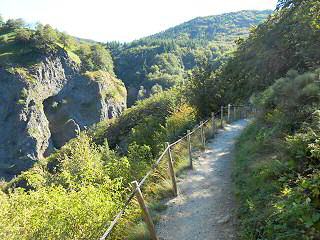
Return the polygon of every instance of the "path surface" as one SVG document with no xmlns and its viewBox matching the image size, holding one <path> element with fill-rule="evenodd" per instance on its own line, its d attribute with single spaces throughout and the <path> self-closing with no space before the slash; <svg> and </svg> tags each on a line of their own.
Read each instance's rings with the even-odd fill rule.
<svg viewBox="0 0 320 240">
<path fill-rule="evenodd" d="M 165 203 L 169 207 L 164 213 L 157 227 L 157 235 L 159 240 L 227 240 L 237 239 L 234 228 L 235 214 L 233 208 L 234 204 L 231 192 L 231 163 L 235 139 L 248 124 L 248 120 L 240 120 L 226 126 L 224 130 L 220 130 L 213 140 L 207 144 L 207 150 L 203 153 L 199 153 L 198 159 L 194 161 L 194 170 L 187 171 L 184 175 L 180 176 L 178 187 L 178 197 L 171 199 Z"/>
</svg>

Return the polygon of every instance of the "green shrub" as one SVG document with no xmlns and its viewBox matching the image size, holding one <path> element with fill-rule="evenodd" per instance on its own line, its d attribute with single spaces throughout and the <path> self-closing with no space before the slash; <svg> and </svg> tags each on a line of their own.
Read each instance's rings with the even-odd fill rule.
<svg viewBox="0 0 320 240">
<path fill-rule="evenodd" d="M 132 107 L 128 109 L 120 116 L 116 119 L 109 120 L 108 123 L 103 123 L 99 124 L 94 128 L 99 128 L 99 134 L 95 133 L 93 136 L 93 140 L 98 144 L 103 144 L 104 139 L 107 138 L 111 148 L 114 148 L 127 138 L 128 134 L 132 131 L 132 127 L 133 128 L 144 122 L 148 124 L 146 118 L 151 117 L 157 121 L 157 124 L 161 124 L 164 125 L 167 117 L 172 113 L 179 103 L 181 98 L 177 89 L 173 89 L 168 91 L 167 91 L 156 94 L 152 97 L 141 101 L 138 101 L 137 105 Z"/>
<path fill-rule="evenodd" d="M 165 130 L 166 129 L 167 138 L 172 141 L 178 137 L 183 136 L 181 135 L 186 134 L 187 130 L 191 130 L 194 126 L 196 123 L 196 110 L 192 107 L 188 105 L 184 104 L 180 105 L 171 115 L 167 117 Z"/>
<path fill-rule="evenodd" d="M 20 239 L 96 239 L 102 236 L 105 229 L 123 204 L 123 199 L 127 196 L 128 190 L 124 186 L 124 177 L 116 174 L 119 166 L 124 173 L 128 167 L 125 162 L 118 161 L 113 151 L 108 149 L 107 145 L 97 148 L 86 134 L 82 133 L 77 138 L 73 139 L 48 159 L 36 165 L 31 169 L 23 173 L 21 179 L 26 181 L 25 188 L 20 188 L 16 185 L 12 184 L 8 190 L 8 194 L 0 193 L 0 201 L 3 208 L 0 214 L 0 225 L 2 229 L 0 235 L 1 239 L 16 239 L 18 235 Z M 122 221 L 127 222 L 138 217 L 137 205 L 133 204 L 127 211 L 129 215 Z M 120 239 L 126 226 L 120 222 L 113 234 L 115 239 Z"/>
<path fill-rule="evenodd" d="M 240 239 L 288 239 L 292 240 L 299 239 L 318 239 L 320 235 L 320 212 L 319 208 L 320 182 L 320 160 L 319 155 L 320 143 L 319 88 L 314 85 L 319 77 L 317 72 L 299 75 L 295 71 L 290 71 L 287 77 L 278 80 L 270 88 L 263 92 L 257 102 L 263 109 L 261 116 L 247 129 L 237 142 L 237 153 L 233 176 L 236 183 L 236 188 L 235 192 L 238 197 L 239 203 L 238 215 L 240 219 Z"/>
<path fill-rule="evenodd" d="M 263 92 L 254 102 L 268 114 L 273 114 L 278 113 L 283 115 L 282 119 L 275 117 L 275 120 L 279 120 L 283 123 L 294 128 L 300 127 L 299 126 L 304 119 L 308 118 L 313 111 L 317 110 L 320 99 L 320 87 L 318 83 L 320 70 L 309 72 L 300 75 L 295 71 L 291 70 L 287 73 L 287 77 L 278 79 L 274 84 Z"/>
</svg>

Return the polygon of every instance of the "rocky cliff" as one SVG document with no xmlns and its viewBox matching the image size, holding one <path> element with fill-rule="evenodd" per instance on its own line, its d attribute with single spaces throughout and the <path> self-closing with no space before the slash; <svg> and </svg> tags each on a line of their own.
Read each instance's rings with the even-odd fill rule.
<svg viewBox="0 0 320 240">
<path fill-rule="evenodd" d="M 27 68 L 20 68 L 16 67 L 6 68 L 0 66 L 0 175 L 6 174 L 13 175 L 31 167 L 35 162 L 51 153 L 55 148 L 59 148 L 66 142 L 76 136 L 77 132 L 100 121 L 118 116 L 126 107 L 126 90 L 123 83 L 110 74 L 102 71 L 80 73 L 78 64 L 70 58 L 66 51 L 60 48 L 57 53 L 43 57 L 35 64 Z"/>
</svg>

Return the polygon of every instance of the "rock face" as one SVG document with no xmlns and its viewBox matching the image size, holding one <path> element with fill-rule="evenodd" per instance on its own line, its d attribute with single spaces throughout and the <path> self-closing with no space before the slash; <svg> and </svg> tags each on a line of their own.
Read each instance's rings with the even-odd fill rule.
<svg viewBox="0 0 320 240">
<path fill-rule="evenodd" d="M 106 72 L 100 71 L 81 74 L 78 65 L 73 61 L 64 50 L 60 49 L 57 54 L 45 57 L 36 64 L 29 68 L 15 68 L 5 69 L 0 67 L 0 174 L 16 174 L 31 167 L 35 162 L 51 153 L 54 148 L 59 148 L 70 139 L 75 137 L 77 132 L 100 121 L 116 117 L 126 108 L 126 90 L 122 82 Z"/>
</svg>

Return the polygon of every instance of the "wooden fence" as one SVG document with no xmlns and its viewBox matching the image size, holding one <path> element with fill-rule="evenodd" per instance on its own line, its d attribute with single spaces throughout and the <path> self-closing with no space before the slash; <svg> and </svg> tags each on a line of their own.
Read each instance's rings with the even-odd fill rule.
<svg viewBox="0 0 320 240">
<path fill-rule="evenodd" d="M 182 137 L 176 141 L 170 144 L 167 141 L 165 144 L 165 149 L 147 173 L 140 182 L 134 181 L 132 183 L 132 192 L 129 196 L 123 207 L 111 223 L 109 227 L 104 234 L 99 240 L 105 240 L 109 235 L 115 225 L 124 213 L 134 196 L 136 196 L 138 202 L 143 213 L 143 217 L 146 223 L 152 240 L 157 240 L 156 231 L 152 221 L 152 219 L 144 200 L 141 190 L 141 187 L 163 158 L 167 155 L 168 162 L 168 166 L 172 184 L 173 195 L 176 196 L 178 195 L 178 191 L 177 187 L 175 170 L 173 166 L 172 148 L 183 141 L 187 140 L 188 156 L 188 163 L 190 168 L 193 169 L 192 152 L 192 144 L 191 137 L 196 131 L 200 130 L 201 141 L 201 145 L 204 150 L 206 141 L 205 136 L 204 126 L 209 123 L 212 129 L 212 134 L 216 134 L 216 129 L 219 127 L 223 128 L 224 123 L 229 123 L 238 119 L 243 118 L 248 118 L 249 113 L 256 112 L 253 108 L 243 105 L 232 105 L 230 104 L 226 107 L 221 106 L 221 110 L 216 113 L 212 113 L 211 118 L 200 122 L 198 126 L 197 124 L 192 131 L 188 130 L 186 135 Z M 220 124 L 216 124 L 217 120 L 219 120 Z"/>
</svg>

